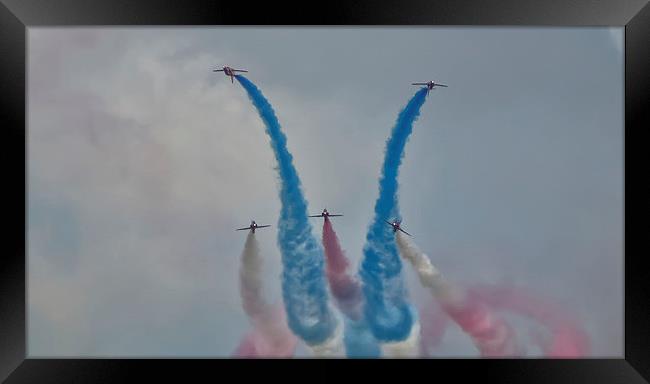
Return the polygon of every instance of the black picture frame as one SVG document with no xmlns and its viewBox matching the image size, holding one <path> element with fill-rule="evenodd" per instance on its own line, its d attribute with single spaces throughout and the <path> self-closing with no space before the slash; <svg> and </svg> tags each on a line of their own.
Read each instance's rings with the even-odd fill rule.
<svg viewBox="0 0 650 384">
<path fill-rule="evenodd" d="M 625 167 L 641 163 L 641 151 L 633 147 L 642 141 L 633 139 L 648 126 L 650 50 L 650 7 L 647 0 L 574 0 L 570 1 L 498 0 L 470 1 L 466 0 L 354 1 L 332 1 L 313 4 L 271 1 L 259 4 L 215 1 L 52 0 L 0 0 L 0 116 L 3 128 L 3 188 L 6 193 L 3 208 L 5 251 L 0 262 L 0 378 L 9 383 L 84 382 L 119 382 L 151 377 L 152 372 L 186 382 L 197 374 L 216 379 L 226 376 L 214 364 L 235 364 L 233 372 L 252 364 L 264 364 L 264 370 L 247 370 L 252 374 L 299 374 L 298 363 L 266 360 L 186 359 L 31 359 L 26 357 L 25 253 L 26 249 L 26 30 L 33 26 L 147 25 L 504 25 L 531 26 L 625 26 Z M 650 295 L 643 260 L 646 254 L 634 247 L 644 236 L 635 236 L 632 219 L 641 215 L 641 210 L 628 209 L 629 201 L 637 200 L 631 177 L 625 177 L 625 358 L 564 360 L 528 359 L 497 360 L 483 359 L 443 359 L 403 361 L 373 360 L 335 360 L 339 364 L 368 373 L 395 372 L 408 364 L 432 375 L 431 381 L 449 377 L 463 381 L 474 376 L 488 382 L 557 383 L 643 383 L 650 379 Z M 341 371 L 321 370 L 319 376 L 335 378 Z M 299 364 L 334 364 L 329 360 L 306 360 Z"/>
</svg>

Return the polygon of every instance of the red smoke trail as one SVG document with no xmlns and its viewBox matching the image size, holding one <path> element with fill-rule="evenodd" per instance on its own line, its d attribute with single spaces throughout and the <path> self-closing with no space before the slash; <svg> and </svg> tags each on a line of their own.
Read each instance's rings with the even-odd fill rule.
<svg viewBox="0 0 650 384">
<path fill-rule="evenodd" d="M 449 283 L 431 263 L 428 257 L 413 243 L 409 237 L 397 231 L 396 238 L 398 247 L 402 256 L 413 265 L 422 285 L 430 289 L 433 295 L 450 318 L 461 327 L 463 331 L 469 335 L 483 357 L 499 357 L 514 356 L 520 353 L 516 340 L 516 336 L 514 330 L 505 320 L 498 316 L 485 304 L 458 287 Z"/>
<path fill-rule="evenodd" d="M 280 303 L 272 307 L 258 319 L 258 324 L 243 338 L 238 347 L 233 353 L 233 357 L 244 358 L 266 358 L 270 357 L 287 358 L 294 356 L 297 343 L 297 338 L 289 330 L 286 324 L 286 320 L 284 308 Z"/>
<path fill-rule="evenodd" d="M 262 339 L 256 331 L 252 330 L 241 340 L 240 344 L 233 354 L 233 357 L 248 358 L 258 357 L 262 357 L 262 354 L 258 352 L 257 344 L 259 344 L 258 339 Z"/>
<path fill-rule="evenodd" d="M 584 356 L 589 353 L 589 338 L 575 320 L 571 318 L 557 305 L 510 287 L 480 286 L 465 290 L 447 282 L 429 260 L 408 237 L 397 232 L 397 242 L 401 255 L 414 266 L 422 285 L 429 288 L 446 314 L 470 336 L 482 355 L 486 357 L 511 356 L 522 354 L 523 350 L 517 345 L 514 329 L 501 317 L 496 314 L 495 310 L 505 310 L 534 319 L 546 327 L 550 331 L 551 337 L 549 341 L 541 337 L 536 337 L 546 357 L 572 358 Z M 431 320 L 426 318 L 422 324 L 424 337 L 431 331 L 424 328 L 440 326 L 430 324 Z M 425 352 L 431 341 L 425 341 L 423 345 Z"/>
<path fill-rule="evenodd" d="M 329 218 L 325 217 L 323 227 L 323 236 L 322 240 L 326 259 L 326 273 L 331 292 L 340 310 L 349 318 L 356 321 L 361 318 L 361 305 L 362 299 L 361 288 L 359 282 L 348 274 L 349 262 L 344 253 L 341 247 L 337 236 L 331 224 Z"/>
<path fill-rule="evenodd" d="M 526 293 L 522 289 L 509 286 L 499 286 L 477 285 L 467 289 L 465 294 L 475 302 L 480 302 L 483 307 L 488 306 L 493 310 L 506 311 L 529 318 L 544 326 L 548 330 L 550 337 L 537 332 L 533 334 L 534 341 L 539 345 L 543 352 L 544 356 L 554 358 L 576 358 L 588 356 L 590 352 L 590 341 L 588 335 L 574 318 L 567 314 L 566 310 L 558 305 L 530 293 Z M 430 355 L 432 349 L 439 344 L 449 320 L 435 302 L 430 302 L 421 311 L 421 344 L 423 356 Z"/>
<path fill-rule="evenodd" d="M 556 358 L 574 358 L 588 355 L 590 351 L 590 343 L 588 335 L 579 325 L 577 321 L 568 315 L 560 306 L 530 294 L 522 292 L 521 288 L 493 286 L 476 286 L 467 291 L 470 295 L 497 309 L 505 310 L 534 319 L 546 327 L 551 335 L 550 340 L 545 340 L 540 336 L 537 341 L 541 346 L 545 356 Z"/>
<path fill-rule="evenodd" d="M 447 301 L 442 301 L 441 304 L 445 311 L 461 328 L 465 332 L 472 338 L 481 355 L 485 357 L 495 357 L 514 356 L 518 354 L 518 349 L 515 342 L 516 336 L 512 327 L 502 318 L 496 315 L 489 307 L 479 300 L 469 295 L 465 295 L 465 297 L 457 302 Z"/>
</svg>

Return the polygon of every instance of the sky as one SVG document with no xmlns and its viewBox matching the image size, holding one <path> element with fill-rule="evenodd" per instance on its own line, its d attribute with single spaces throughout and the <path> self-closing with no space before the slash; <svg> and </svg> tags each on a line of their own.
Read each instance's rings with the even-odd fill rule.
<svg viewBox="0 0 650 384">
<path fill-rule="evenodd" d="M 342 244 L 356 271 L 372 214 L 385 143 L 398 113 L 417 89 L 409 83 L 433 80 L 450 86 L 431 91 L 409 141 L 399 177 L 403 226 L 446 277 L 461 284 L 514 284 L 571 309 L 590 335 L 593 357 L 620 357 L 623 352 L 623 28 L 420 27 L 298 28 L 91 28 L 28 28 L 28 353 L 30 357 L 87 356 L 229 356 L 249 327 L 238 293 L 238 266 L 246 235 L 233 230 L 254 220 L 274 227 L 257 232 L 265 262 L 267 299 L 279 301 L 281 264 L 275 233 L 280 209 L 275 161 L 262 123 L 241 86 L 211 69 L 228 65 L 245 69 L 272 104 L 285 131 L 311 212 L 344 213 L 333 222 Z M 478 356 L 467 336 L 451 326 L 438 349 L 439 356 Z M 417 302 L 429 299 L 407 264 L 404 268 L 410 297 Z M 321 237 L 321 221 L 314 219 L 314 235 Z"/>
</svg>

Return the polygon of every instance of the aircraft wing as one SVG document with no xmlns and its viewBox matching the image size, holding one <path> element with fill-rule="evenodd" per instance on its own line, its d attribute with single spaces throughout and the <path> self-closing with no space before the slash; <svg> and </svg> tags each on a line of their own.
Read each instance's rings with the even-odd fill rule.
<svg viewBox="0 0 650 384">
<path fill-rule="evenodd" d="M 435 86 L 445 87 L 449 87 L 447 85 L 439 84 L 435 84 Z"/>
<path fill-rule="evenodd" d="M 427 85 L 427 83 L 412 83 L 412 85 Z"/>
<path fill-rule="evenodd" d="M 248 227 L 244 227 L 246 228 L 241 228 L 235 230 L 237 231 L 245 230 L 249 230 L 252 228 Z"/>
<path fill-rule="evenodd" d="M 321 217 L 324 215 L 320 214 L 322 215 L 310 215 L 307 217 Z"/>
<path fill-rule="evenodd" d="M 333 217 L 344 216 L 341 214 L 331 214 L 328 216 Z"/>
<path fill-rule="evenodd" d="M 225 70 L 221 69 L 214 69 L 213 72 L 222 72 Z"/>
<path fill-rule="evenodd" d="M 247 70 L 235 69 L 232 71 L 241 72 L 249 72 Z"/>
<path fill-rule="evenodd" d="M 258 225 L 257 227 L 258 229 L 261 228 L 270 227 L 270 225 Z"/>
<path fill-rule="evenodd" d="M 412 235 L 400 228 L 398 228 L 400 231 L 406 234 L 407 234 L 407 235 L 412 237 Z"/>
</svg>

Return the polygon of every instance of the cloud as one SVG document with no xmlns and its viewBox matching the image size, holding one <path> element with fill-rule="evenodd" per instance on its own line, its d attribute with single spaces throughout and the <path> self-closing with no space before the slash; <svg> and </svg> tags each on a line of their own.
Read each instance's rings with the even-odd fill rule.
<svg viewBox="0 0 650 384">
<path fill-rule="evenodd" d="M 233 224 L 249 220 L 225 209 L 229 204 L 239 206 L 263 199 L 262 191 L 275 188 L 270 169 L 271 157 L 261 136 L 255 134 L 257 121 L 248 113 L 246 99 L 229 98 L 225 83 L 205 87 L 206 69 L 217 59 L 206 55 L 189 62 L 174 61 L 167 56 L 175 50 L 166 44 L 120 46 L 104 64 L 85 49 L 113 43 L 122 36 L 98 36 L 94 43 L 75 37 L 85 32 L 31 32 L 30 86 L 29 175 L 31 216 L 39 223 L 55 223 L 65 217 L 74 217 L 81 231 L 75 235 L 77 246 L 60 253 L 74 253 L 61 261 L 50 251 L 59 239 L 44 232 L 53 226 L 30 226 L 30 308 L 56 331 L 75 334 L 80 344 L 58 349 L 31 338 L 30 353 L 75 354 L 91 351 L 102 354 L 160 353 L 159 343 L 189 319 L 212 320 L 215 328 L 224 320 L 218 317 L 219 312 L 238 313 L 241 306 L 236 296 L 218 295 L 236 285 L 236 274 L 222 271 L 236 270 L 237 243 L 226 246 L 214 241 L 214 233 L 231 231 Z M 208 347 L 170 346 L 164 350 L 228 354 L 228 344 L 215 338 Z M 43 56 L 50 45 L 58 45 L 53 67 Z M 226 326 L 238 329 L 230 317 Z M 127 341 L 133 336 L 139 345 Z M 92 83 L 81 80 L 92 76 Z M 265 164 L 249 168 L 247 164 Z"/>
</svg>

